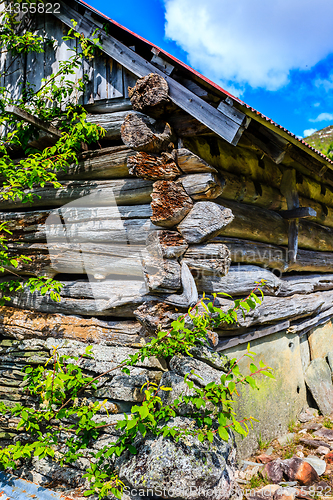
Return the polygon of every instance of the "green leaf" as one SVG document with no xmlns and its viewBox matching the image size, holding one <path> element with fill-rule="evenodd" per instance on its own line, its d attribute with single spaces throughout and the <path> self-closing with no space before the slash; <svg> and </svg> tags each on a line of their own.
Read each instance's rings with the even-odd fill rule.
<svg viewBox="0 0 333 500">
<path fill-rule="evenodd" d="M 228 441 L 229 439 L 229 435 L 226 428 L 222 426 L 219 426 L 218 428 L 218 432 L 221 439 L 225 441 Z"/>
</svg>

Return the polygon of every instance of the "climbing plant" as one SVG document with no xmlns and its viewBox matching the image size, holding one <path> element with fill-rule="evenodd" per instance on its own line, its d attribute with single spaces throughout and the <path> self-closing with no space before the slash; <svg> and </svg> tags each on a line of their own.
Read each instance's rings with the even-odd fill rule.
<svg viewBox="0 0 333 500">
<path fill-rule="evenodd" d="M 83 77 L 74 83 L 70 78 L 81 65 L 84 58 L 93 58 L 95 52 L 100 46 L 96 32 L 88 39 L 71 28 L 63 39 L 75 41 L 66 61 L 60 61 L 58 70 L 42 81 L 39 89 L 27 82 L 16 100 L 6 87 L 0 87 L 0 130 L 2 134 L 0 140 L 0 175 L 2 179 L 0 190 L 0 199 L 30 204 L 39 196 L 35 191 L 36 187 L 52 186 L 57 189 L 62 187 L 57 178 L 57 173 L 78 162 L 78 155 L 85 144 L 96 143 L 104 132 L 100 126 L 86 122 L 86 110 L 77 103 L 77 98 L 84 90 L 87 77 Z M 34 15 L 22 14 L 21 10 L 9 8 L 12 2 L 1 0 L 0 5 L 0 56 L 7 56 L 0 69 L 0 81 L 12 73 L 15 62 L 32 52 L 41 53 L 49 46 L 55 47 L 57 41 L 47 38 L 47 34 L 37 35 L 33 27 Z M 11 233 L 7 224 L 3 223 L 0 226 L 0 272 L 12 275 L 13 279 L 2 281 L 0 286 L 2 306 L 13 294 L 28 288 L 32 292 L 38 289 L 42 296 L 49 293 L 52 300 L 60 300 L 61 283 L 48 277 L 36 276 L 25 279 L 14 272 L 20 263 L 29 260 L 26 256 L 9 252 L 8 237 Z M 32 148 L 30 144 L 36 133 L 35 128 L 26 121 L 17 119 L 8 109 L 13 105 L 56 127 L 62 135 L 55 144 L 40 151 Z M 22 151 L 22 159 L 14 160 L 12 152 L 16 150 Z M 17 0 L 14 5 L 19 5 L 23 0 Z"/>
<path fill-rule="evenodd" d="M 216 293 L 212 299 L 204 297 L 185 315 L 174 321 L 168 331 L 158 331 L 155 337 L 112 369 L 93 378 L 86 375 L 80 365 L 83 358 L 92 356 L 92 348 L 88 346 L 81 356 L 64 355 L 55 345 L 49 360 L 42 366 L 25 368 L 25 379 L 27 383 L 27 393 L 38 398 L 37 408 L 25 406 L 18 402 L 12 409 L 1 402 L 0 411 L 3 415 L 21 417 L 17 429 L 29 434 L 30 438 L 23 443 L 19 441 L 0 450 L 0 464 L 3 469 L 14 469 L 34 456 L 41 458 L 49 457 L 62 466 L 75 463 L 82 456 L 88 458 L 90 465 L 83 476 L 87 479 L 89 485 L 83 495 L 98 494 L 99 500 L 111 493 L 121 499 L 124 486 L 117 474 L 116 458 L 125 453 L 137 454 L 135 443 L 138 436 L 145 437 L 148 433 L 177 441 L 189 435 L 197 437 L 199 441 L 212 442 L 215 434 L 227 442 L 230 437 L 230 429 L 246 437 L 253 420 L 251 416 L 239 419 L 234 408 L 235 397 L 239 396 L 238 387 L 245 384 L 255 389 L 257 385 L 254 377 L 259 374 L 273 378 L 272 369 L 262 362 L 257 367 L 252 361 L 249 375 L 242 374 L 239 367 L 239 359 L 230 359 L 221 373 L 220 380 L 211 382 L 201 387 L 196 383 L 202 378 L 192 370 L 183 377 L 187 389 L 169 402 L 165 402 L 163 392 L 171 392 L 173 388 L 148 382 L 141 387 L 144 397 L 142 403 L 132 406 L 130 414 L 124 414 L 124 418 L 115 422 L 101 421 L 96 417 L 106 402 L 92 402 L 84 397 L 88 389 L 95 389 L 99 379 L 116 370 L 130 374 L 130 367 L 154 356 L 169 361 L 174 356 L 192 356 L 192 349 L 201 346 L 209 347 L 208 332 L 224 323 L 235 323 L 239 314 L 246 313 L 262 301 L 262 290 L 258 284 L 245 300 L 236 300 L 233 307 L 226 312 L 216 305 Z M 116 442 L 97 451 L 91 447 L 106 427 L 115 426 L 119 435 Z M 182 406 L 181 415 L 190 419 L 194 424 L 185 429 L 177 427 L 173 422 Z M 249 346 L 244 356 L 252 358 L 254 354 Z"/>
</svg>

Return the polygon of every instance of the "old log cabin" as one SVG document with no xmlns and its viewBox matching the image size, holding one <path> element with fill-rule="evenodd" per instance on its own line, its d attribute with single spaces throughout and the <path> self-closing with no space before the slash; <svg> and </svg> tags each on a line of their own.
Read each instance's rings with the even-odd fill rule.
<svg viewBox="0 0 333 500">
<path fill-rule="evenodd" d="M 18 248 L 32 260 L 19 265 L 17 273 L 56 276 L 63 284 L 61 303 L 55 302 L 37 292 L 16 294 L 8 306 L 1 309 L 1 373 L 0 400 L 20 400 L 21 388 L 13 383 L 12 371 L 17 373 L 27 361 L 35 364 L 42 361 L 54 344 L 75 345 L 93 344 L 104 362 L 118 350 L 137 348 L 145 335 L 168 323 L 197 300 L 201 293 L 225 292 L 235 297 L 248 295 L 257 280 L 265 279 L 265 301 L 236 324 L 217 332 L 214 350 L 235 356 L 244 353 L 248 342 L 259 357 L 273 367 L 276 379 L 260 381 L 260 392 L 242 395 L 241 410 L 259 419 L 254 432 L 240 445 L 243 456 L 256 446 L 258 433 L 265 439 L 284 433 L 290 421 L 307 406 L 316 406 L 324 413 L 333 412 L 333 391 L 331 379 L 333 362 L 333 162 L 297 137 L 162 50 L 102 15 L 83 2 L 63 0 L 52 14 L 34 15 L 36 34 L 57 41 L 55 48 L 47 45 L 44 53 L 29 55 L 12 61 L 10 54 L 2 55 L 1 65 L 13 64 L 11 74 L 0 81 L 11 93 L 14 102 L 10 111 L 20 119 L 33 123 L 39 131 L 32 145 L 41 149 L 57 140 L 57 133 L 30 115 L 22 115 L 14 103 L 28 83 L 40 87 L 42 78 L 48 77 L 68 55 L 72 42 L 61 39 L 75 19 L 77 30 L 87 36 L 98 29 L 101 35 L 102 52 L 72 76 L 73 80 L 88 74 L 88 85 L 80 100 L 88 112 L 88 120 L 103 126 L 106 132 L 97 150 L 82 151 L 78 164 L 59 176 L 62 188 L 38 187 L 39 198 L 30 206 L 2 199 L 0 221 L 8 221 L 11 232 L 10 248 L 14 255 Z M 114 412 L 124 412 L 136 399 L 139 381 L 126 384 L 134 390 L 124 390 L 116 386 L 107 393 Z M 13 432 L 5 429 L 0 435 L 3 440 L 13 436 Z M 219 298 L 222 308 L 231 305 L 229 298 Z"/>
</svg>

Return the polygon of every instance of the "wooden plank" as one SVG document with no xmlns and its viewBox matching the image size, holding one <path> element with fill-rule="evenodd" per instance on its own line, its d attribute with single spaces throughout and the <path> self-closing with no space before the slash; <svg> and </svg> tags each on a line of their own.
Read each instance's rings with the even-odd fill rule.
<svg viewBox="0 0 333 500">
<path fill-rule="evenodd" d="M 296 183 L 296 169 L 286 169 L 283 174 L 280 190 L 287 200 L 287 204 L 288 210 L 291 210 L 299 208 L 299 201 Z M 290 263 L 294 263 L 296 261 L 298 248 L 298 218 L 289 221 L 288 238 L 288 258 Z"/>
<path fill-rule="evenodd" d="M 292 209 L 288 210 L 285 210 L 279 211 L 279 215 L 280 215 L 285 219 L 294 219 L 310 217 L 316 217 L 317 213 L 315 210 L 310 207 L 301 207 Z"/>
<path fill-rule="evenodd" d="M 169 86 L 169 95 L 172 101 L 177 105 L 193 116 L 213 131 L 230 143 L 236 145 L 238 141 L 237 135 L 240 130 L 240 125 L 230 118 L 207 103 L 150 63 L 110 35 L 103 32 L 103 51 L 139 77 L 143 77 L 150 73 L 157 73 L 164 77 L 167 81 Z M 68 26 L 72 26 L 73 18 L 78 24 L 75 29 L 82 33 L 88 38 L 96 28 L 102 28 L 104 22 L 93 21 L 87 12 L 80 14 L 61 1 L 61 10 L 60 14 L 53 14 Z M 244 124 L 247 122 L 245 113 L 244 115 Z"/>
<path fill-rule="evenodd" d="M 112 59 L 108 59 L 107 64 L 108 89 L 108 99 L 119 98 L 123 98 L 123 76 L 122 65 Z"/>
<path fill-rule="evenodd" d="M 277 332 L 285 330 L 290 326 L 290 321 L 288 320 L 276 324 L 272 326 L 258 329 L 252 330 L 242 335 L 225 340 L 220 341 L 214 350 L 218 352 L 223 351 L 229 348 L 246 343 L 248 343 L 260 338 L 262 338 Z"/>
<path fill-rule="evenodd" d="M 5 112 L 13 115 L 17 118 L 21 120 L 25 121 L 46 132 L 51 135 L 57 139 L 61 138 L 61 133 L 58 129 L 44 121 L 32 115 L 26 111 L 21 109 L 14 105 L 9 105 L 5 107 Z"/>
</svg>

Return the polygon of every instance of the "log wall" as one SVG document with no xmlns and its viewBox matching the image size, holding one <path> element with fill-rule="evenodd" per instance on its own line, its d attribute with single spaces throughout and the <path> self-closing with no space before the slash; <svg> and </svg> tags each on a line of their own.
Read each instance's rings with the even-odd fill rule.
<svg viewBox="0 0 333 500">
<path fill-rule="evenodd" d="M 127 110 L 115 108 L 113 113 L 107 105 L 90 106 L 88 120 L 105 126 L 108 145 L 79 154 L 78 163 L 59 175 L 61 188 L 45 187 L 32 189 L 35 198 L 31 207 L 20 202 L 0 199 L 0 222 L 7 222 L 10 230 L 9 251 L 11 255 L 24 254 L 29 260 L 22 260 L 17 268 L 6 268 L 1 278 L 4 282 L 15 273 L 21 278 L 32 275 L 56 277 L 63 285 L 59 304 L 38 293 L 14 293 L 7 307 L 0 310 L 1 345 L 6 352 L 0 368 L 15 372 L 12 353 L 16 351 L 21 369 L 26 358 L 32 365 L 44 361 L 35 352 L 41 344 L 46 354 L 49 349 L 48 338 L 135 349 L 161 325 L 166 328 L 180 314 L 196 303 L 200 294 L 227 293 L 236 297 L 246 296 L 260 279 L 265 279 L 263 304 L 236 325 L 221 327 L 211 342 L 220 351 L 281 332 L 303 336 L 319 325 L 327 323 L 333 315 L 333 184 L 330 179 L 288 156 L 277 164 L 246 137 L 235 147 L 201 128 L 179 118 L 178 110 L 169 110 L 165 104 L 165 87 L 159 104 L 157 87 L 153 107 L 143 107 L 134 87 L 131 92 L 133 107 L 126 101 Z M 124 68 L 110 65 L 104 78 L 104 59 L 100 58 L 87 71 L 92 74 L 90 96 L 82 99 L 86 103 L 107 98 L 127 96 L 124 90 Z M 283 180 L 290 169 L 294 178 L 300 208 L 313 209 L 309 218 L 298 220 L 298 250 L 295 260 L 290 253 L 290 219 L 285 217 L 291 205 Z M 132 375 L 132 392 L 122 404 L 117 385 L 110 392 L 114 413 L 126 411 L 140 397 Z M 230 300 L 219 298 L 220 307 L 228 308 L 233 304 Z M 159 376 L 165 367 L 158 365 L 149 367 Z M 10 399 L 5 389 L 0 389 L 0 400 Z M 21 398 L 15 388 L 12 400 Z"/>
</svg>

